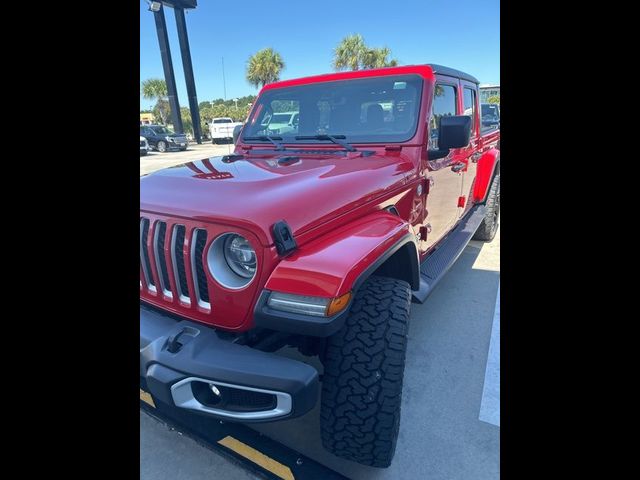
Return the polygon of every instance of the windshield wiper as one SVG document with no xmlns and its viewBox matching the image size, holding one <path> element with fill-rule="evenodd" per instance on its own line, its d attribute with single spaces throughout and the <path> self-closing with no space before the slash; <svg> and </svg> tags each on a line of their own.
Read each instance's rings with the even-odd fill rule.
<svg viewBox="0 0 640 480">
<path fill-rule="evenodd" d="M 286 150 L 283 144 L 276 140 L 283 140 L 282 136 L 273 136 L 261 135 L 259 136 L 253 136 L 243 137 L 243 140 L 252 141 L 268 141 L 272 143 L 276 148 L 275 150 Z"/>
<path fill-rule="evenodd" d="M 317 134 L 319 135 L 301 136 L 296 136 L 295 139 L 298 140 L 328 140 L 332 142 L 341 146 L 350 152 L 354 152 L 357 150 L 353 146 L 346 142 L 340 141 L 346 138 L 346 135 L 337 135 Z"/>
</svg>

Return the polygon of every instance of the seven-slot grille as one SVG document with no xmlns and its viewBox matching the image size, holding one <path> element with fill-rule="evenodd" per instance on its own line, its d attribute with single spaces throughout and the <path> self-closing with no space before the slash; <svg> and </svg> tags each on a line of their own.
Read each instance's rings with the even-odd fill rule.
<svg viewBox="0 0 640 480">
<path fill-rule="evenodd" d="M 181 303 L 190 307 L 194 301 L 200 307 L 207 310 L 211 308 L 208 289 L 208 282 L 203 263 L 203 254 L 207 239 L 207 230 L 197 228 L 192 231 L 191 243 L 187 238 L 187 231 L 185 225 L 168 223 L 160 220 L 152 221 L 147 218 L 140 218 L 140 243 L 141 287 L 153 294 L 161 293 L 167 301 L 172 301 L 177 297 Z M 194 288 L 190 288 L 189 273 L 192 277 L 191 281 Z M 191 248 L 185 248 L 190 242 Z"/>
</svg>

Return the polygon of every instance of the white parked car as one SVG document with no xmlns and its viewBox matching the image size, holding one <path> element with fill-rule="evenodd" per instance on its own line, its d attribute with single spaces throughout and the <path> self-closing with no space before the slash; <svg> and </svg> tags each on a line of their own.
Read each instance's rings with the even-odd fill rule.
<svg viewBox="0 0 640 480">
<path fill-rule="evenodd" d="M 269 135 L 280 135 L 290 133 L 297 133 L 299 120 L 299 112 L 295 111 L 296 112 L 282 112 L 274 113 L 262 124 Z"/>
<path fill-rule="evenodd" d="M 140 156 L 144 156 L 147 155 L 148 151 L 150 150 L 148 142 L 145 137 L 141 136 L 140 137 Z"/>
<path fill-rule="evenodd" d="M 238 125 L 242 125 L 242 122 L 233 122 L 232 118 L 226 117 L 221 117 L 219 118 L 213 118 L 209 124 L 210 135 L 213 143 L 217 143 L 220 139 L 233 139 L 233 132 L 234 128 Z"/>
</svg>

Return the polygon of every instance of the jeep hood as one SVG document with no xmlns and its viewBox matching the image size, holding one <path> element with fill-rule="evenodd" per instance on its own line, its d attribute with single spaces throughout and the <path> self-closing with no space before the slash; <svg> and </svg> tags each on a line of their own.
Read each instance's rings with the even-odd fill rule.
<svg viewBox="0 0 640 480">
<path fill-rule="evenodd" d="M 214 157 L 171 167 L 142 177 L 140 181 L 140 210 L 208 222 L 242 226 L 254 231 L 265 245 L 272 244 L 270 229 L 275 222 L 285 219 L 296 236 L 309 230 L 403 185 L 414 170 L 411 162 L 401 156 L 374 155 L 366 157 L 356 156 L 326 155 L 292 157 L 281 154 L 260 157 L 249 156 L 230 162 L 221 157 Z"/>
</svg>

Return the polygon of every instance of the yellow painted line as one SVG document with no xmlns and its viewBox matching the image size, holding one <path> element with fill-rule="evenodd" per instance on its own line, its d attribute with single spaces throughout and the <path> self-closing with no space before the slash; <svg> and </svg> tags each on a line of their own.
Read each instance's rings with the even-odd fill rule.
<svg viewBox="0 0 640 480">
<path fill-rule="evenodd" d="M 218 443 L 230 449 L 284 480 L 296 480 L 290 468 L 265 455 L 257 450 L 230 436 L 226 436 L 226 437 L 218 441 Z"/>
<path fill-rule="evenodd" d="M 142 400 L 154 408 L 156 407 L 152 398 L 150 394 L 141 389 L 140 390 L 140 399 Z"/>
</svg>

